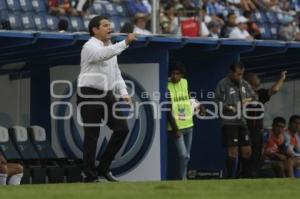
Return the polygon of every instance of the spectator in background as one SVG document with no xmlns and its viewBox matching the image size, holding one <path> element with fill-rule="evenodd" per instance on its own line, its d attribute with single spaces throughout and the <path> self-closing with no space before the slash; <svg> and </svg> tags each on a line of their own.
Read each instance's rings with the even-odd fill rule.
<svg viewBox="0 0 300 199">
<path fill-rule="evenodd" d="M 77 13 L 75 9 L 74 9 L 69 1 L 70 0 L 65 0 L 61 1 L 57 0 L 48 0 L 48 10 L 50 14 L 57 15 L 67 15 L 65 14 L 72 15 L 76 15 Z"/>
<path fill-rule="evenodd" d="M 50 14 L 55 15 L 65 15 L 66 13 L 65 9 L 59 5 L 59 1 L 57 0 L 48 0 L 48 10 Z"/>
<path fill-rule="evenodd" d="M 284 177 L 286 176 L 286 172 L 290 166 L 288 161 L 288 157 L 285 152 L 284 145 L 284 137 L 286 122 L 284 118 L 280 117 L 275 117 L 272 124 L 272 129 L 268 132 L 266 140 L 264 147 L 264 159 L 266 160 L 270 160 L 274 171 L 277 178 L 278 177 Z"/>
<path fill-rule="evenodd" d="M 133 33 L 134 27 L 131 23 L 127 22 L 125 23 L 124 24 L 121 28 L 120 33 Z"/>
<path fill-rule="evenodd" d="M 20 185 L 21 180 L 23 176 L 23 168 L 20 164 L 14 163 L 7 163 L 6 159 L 0 153 L 0 185 L 5 185 L 8 183 L 8 185 Z M 9 179 L 7 183 L 7 181 L 7 177 L 9 177 Z"/>
<path fill-rule="evenodd" d="M 187 15 L 187 17 L 191 17 L 194 16 L 195 8 L 195 6 L 191 0 L 181 0 L 181 4 L 182 4 Z"/>
<path fill-rule="evenodd" d="M 217 39 L 219 38 L 220 30 L 220 24 L 216 21 L 212 20 L 212 21 L 208 23 L 208 28 L 210 33 L 209 33 L 208 37 L 211 37 Z"/>
<path fill-rule="evenodd" d="M 244 16 L 248 19 L 247 26 L 248 26 L 247 29 L 250 35 L 255 39 L 261 39 L 261 33 L 259 28 L 257 24 L 252 20 L 251 15 L 253 13 L 249 12 L 245 11 L 247 12 L 244 12 Z"/>
<path fill-rule="evenodd" d="M 172 6 L 167 6 L 165 9 L 165 14 L 162 16 L 161 21 L 162 33 L 167 34 L 180 35 L 179 22 L 180 24 L 179 19 L 176 15 L 175 12 L 175 8 Z"/>
<path fill-rule="evenodd" d="M 68 25 L 69 27 L 68 21 L 65 19 L 60 19 L 58 24 L 58 28 L 59 32 L 64 33 L 62 32 L 66 32 L 68 29 Z"/>
<path fill-rule="evenodd" d="M 253 38 L 249 33 L 247 30 L 248 26 L 247 25 L 248 19 L 243 16 L 238 16 L 236 19 L 236 23 L 237 25 L 232 31 L 229 35 L 229 38 L 236 39 L 253 39 Z"/>
<path fill-rule="evenodd" d="M 74 7 L 78 13 L 79 14 L 82 16 L 87 15 L 87 13 L 86 13 L 89 7 L 93 4 L 94 0 L 76 0 L 77 2 Z"/>
<path fill-rule="evenodd" d="M 229 36 L 229 35 L 236 26 L 236 18 L 237 18 L 234 12 L 229 12 L 231 13 L 228 13 L 226 22 L 221 31 L 221 37 L 226 38 L 230 37 Z"/>
<path fill-rule="evenodd" d="M 250 133 L 251 139 L 252 154 L 251 159 L 251 169 L 252 177 L 258 177 L 258 173 L 261 163 L 263 144 L 263 130 L 264 132 L 263 118 L 258 118 L 265 113 L 262 111 L 249 111 L 248 115 L 252 117 L 258 117 L 252 119 L 248 119 L 247 122 Z M 286 76 L 287 71 L 283 71 L 279 80 L 275 82 L 271 88 L 267 89 L 261 88 L 261 84 L 260 80 L 255 73 L 249 73 L 245 75 L 245 80 L 250 84 L 252 88 L 256 93 L 258 97 L 258 101 L 263 104 L 259 104 L 256 106 L 248 106 L 249 109 L 253 108 L 256 109 L 258 108 L 262 110 L 265 108 L 260 105 L 267 103 L 273 95 L 280 91 L 284 83 Z"/>
<path fill-rule="evenodd" d="M 240 8 L 246 11 L 251 11 L 256 10 L 258 5 L 258 1 L 256 0 L 227 0 L 228 3 L 235 6 Z"/>
<path fill-rule="evenodd" d="M 134 20 L 134 31 L 132 32 L 143 35 L 148 35 L 153 34 L 148 30 L 146 29 L 146 25 L 148 18 L 144 13 L 137 13 L 134 17 L 133 22 Z"/>
<path fill-rule="evenodd" d="M 294 115 L 290 117 L 289 122 L 289 126 L 288 131 L 285 135 L 285 144 L 286 152 L 288 156 L 288 161 L 290 166 L 287 171 L 287 177 L 295 177 L 294 173 L 294 169 L 298 167 L 300 167 L 300 140 L 298 136 L 298 134 L 300 131 L 300 116 L 298 115 Z"/>
<path fill-rule="evenodd" d="M 205 22 L 206 20 L 206 10 L 203 8 L 201 8 L 198 13 L 199 17 L 199 26 L 200 24 L 199 28 L 200 26 L 199 35 L 201 37 L 208 37 L 209 35 L 209 31 L 207 26 Z M 197 13 L 197 9 L 195 9 L 195 13 Z M 198 17 L 197 15 L 196 17 Z M 211 21 L 211 18 L 210 19 Z"/>
<path fill-rule="evenodd" d="M 278 35 L 280 40 L 289 41 L 300 41 L 300 37 L 299 28 L 296 21 L 294 20 L 293 16 L 289 15 L 283 15 L 283 16 L 280 21 L 281 21 L 281 25 L 279 31 L 279 35 Z"/>
</svg>

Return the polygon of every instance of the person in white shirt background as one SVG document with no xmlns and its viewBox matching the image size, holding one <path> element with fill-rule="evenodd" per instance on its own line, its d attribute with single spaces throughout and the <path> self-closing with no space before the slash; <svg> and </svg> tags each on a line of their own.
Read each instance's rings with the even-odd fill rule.
<svg viewBox="0 0 300 199">
<path fill-rule="evenodd" d="M 237 25 L 232 31 L 229 35 L 229 38 L 236 39 L 248 39 L 252 40 L 253 38 L 249 33 L 247 30 L 247 25 L 248 19 L 243 16 L 238 16 L 236 19 L 236 25 Z"/>
<path fill-rule="evenodd" d="M 220 28 L 220 24 L 216 21 L 212 20 L 212 21 L 208 23 L 208 27 L 210 34 L 207 36 L 209 37 L 217 39 L 219 38 L 220 32 L 221 31 Z"/>
<path fill-rule="evenodd" d="M 111 24 L 105 16 L 95 16 L 89 23 L 89 30 L 91 38 L 84 44 L 81 53 L 81 69 L 78 78 L 78 82 L 77 103 L 82 121 L 82 125 L 84 129 L 83 160 L 84 182 L 96 182 L 99 176 L 103 177 L 109 181 L 118 181 L 110 171 L 110 166 L 116 154 L 123 144 L 129 131 L 126 119 L 115 118 L 113 112 L 113 107 L 117 100 L 115 93 L 117 92 L 122 99 L 129 104 L 132 103 L 127 91 L 126 85 L 122 77 L 117 61 L 117 56 L 123 51 L 128 48 L 129 44 L 137 39 L 133 33 L 128 34 L 126 39 L 115 44 L 111 44 L 112 30 Z M 99 165 L 96 168 L 95 163 L 96 149 L 100 131 L 100 123 L 107 125 L 113 132 L 106 148 L 100 159 Z"/>
<path fill-rule="evenodd" d="M 151 35 L 152 33 L 148 30 L 146 28 L 146 24 L 148 19 L 147 15 L 146 15 L 143 13 L 138 13 L 134 16 L 133 20 L 134 24 L 134 29 L 133 33 L 144 35 Z"/>
</svg>

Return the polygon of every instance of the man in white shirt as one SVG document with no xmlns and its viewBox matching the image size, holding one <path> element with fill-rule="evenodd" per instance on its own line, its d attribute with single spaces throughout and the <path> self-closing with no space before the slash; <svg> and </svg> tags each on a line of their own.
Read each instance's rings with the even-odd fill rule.
<svg viewBox="0 0 300 199">
<path fill-rule="evenodd" d="M 137 13 L 134 17 L 133 22 L 134 20 L 134 30 L 133 32 L 137 34 L 146 35 L 151 35 L 152 33 L 148 30 L 146 28 L 147 19 L 148 17 L 143 13 Z"/>
<path fill-rule="evenodd" d="M 253 38 L 249 33 L 247 30 L 247 25 L 248 19 L 243 16 L 238 16 L 236 19 L 236 21 L 237 27 L 233 28 L 232 32 L 229 34 L 229 38 L 236 39 L 248 39 L 252 40 Z"/>
<path fill-rule="evenodd" d="M 136 40 L 135 34 L 128 34 L 127 39 L 112 45 L 111 41 L 112 31 L 111 25 L 107 18 L 102 16 L 96 16 L 89 22 L 89 30 L 91 37 L 84 45 L 81 52 L 81 70 L 78 79 L 78 86 L 77 101 L 82 120 L 82 125 L 84 128 L 83 164 L 83 169 L 85 176 L 84 182 L 92 182 L 97 181 L 99 175 L 110 181 L 117 181 L 117 179 L 113 176 L 109 170 L 112 161 L 115 155 L 119 150 L 125 140 L 129 130 L 125 119 L 114 118 L 113 110 L 113 106 L 117 101 L 115 94 L 115 90 L 127 103 L 131 104 L 131 99 L 129 96 L 117 62 L 117 56 L 128 47 L 130 43 Z M 101 157 L 99 166 L 95 168 L 95 157 L 101 122 L 107 125 L 113 132 L 105 151 Z"/>
</svg>

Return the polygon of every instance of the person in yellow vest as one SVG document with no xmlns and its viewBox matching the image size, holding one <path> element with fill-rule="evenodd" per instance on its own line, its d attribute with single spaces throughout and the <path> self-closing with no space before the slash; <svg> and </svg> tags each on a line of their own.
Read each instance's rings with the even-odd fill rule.
<svg viewBox="0 0 300 199">
<path fill-rule="evenodd" d="M 185 70 L 183 64 L 178 62 L 174 62 L 171 66 L 171 72 L 169 81 L 167 86 L 168 94 L 168 99 L 170 102 L 169 110 L 171 110 L 167 113 L 168 123 L 168 130 L 171 134 L 173 140 L 174 140 L 178 155 L 178 166 L 177 177 L 180 179 L 187 179 L 187 168 L 190 157 L 190 151 L 192 142 L 193 130 L 193 117 L 194 109 L 190 102 L 190 98 L 188 88 L 188 84 L 187 80 L 183 77 Z"/>
</svg>

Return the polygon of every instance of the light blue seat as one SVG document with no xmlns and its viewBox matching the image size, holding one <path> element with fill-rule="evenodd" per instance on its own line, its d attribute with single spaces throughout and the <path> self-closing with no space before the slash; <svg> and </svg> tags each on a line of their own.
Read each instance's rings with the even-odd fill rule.
<svg viewBox="0 0 300 199">
<path fill-rule="evenodd" d="M 269 22 L 272 24 L 278 24 L 279 22 L 277 15 L 277 13 L 273 11 L 268 11 L 266 14 L 267 17 Z"/>
<path fill-rule="evenodd" d="M 17 11 L 21 10 L 20 4 L 19 0 L 6 0 L 8 10 L 13 11 Z"/>
<path fill-rule="evenodd" d="M 21 14 L 21 18 L 23 26 L 24 29 L 27 30 L 36 30 L 36 28 L 33 17 L 33 14 L 29 12 L 25 13 L 23 13 Z"/>
<path fill-rule="evenodd" d="M 5 1 L 1 0 L 0 3 L 0 11 L 6 10 L 5 11 L 7 10 L 7 6 Z"/>
<path fill-rule="evenodd" d="M 83 21 L 84 20 L 80 17 L 76 17 L 72 16 L 70 18 L 70 23 L 72 24 L 70 24 L 72 27 L 73 31 L 85 31 L 85 27 Z"/>
<path fill-rule="evenodd" d="M 22 23 L 21 18 L 21 14 L 18 12 L 9 12 L 8 15 L 8 20 L 10 24 L 10 26 L 12 30 L 22 30 L 24 29 Z"/>
<path fill-rule="evenodd" d="M 31 0 L 31 3 L 34 11 L 37 12 L 45 12 L 47 11 L 46 6 L 46 1 L 44 0 Z"/>
<path fill-rule="evenodd" d="M 127 7 L 122 4 L 116 4 L 115 6 L 115 10 L 117 15 L 125 17 L 129 16 L 128 13 Z"/>
<path fill-rule="evenodd" d="M 115 8 L 115 4 L 113 4 L 109 2 L 102 2 L 102 6 L 104 14 L 105 15 L 109 17 L 117 15 L 117 12 Z"/>
<path fill-rule="evenodd" d="M 252 17 L 252 19 L 256 22 L 260 24 L 263 24 L 268 22 L 268 19 L 265 13 L 266 12 L 260 11 L 255 11 L 257 12 L 253 12 Z"/>
<path fill-rule="evenodd" d="M 259 27 L 261 34 L 261 39 L 270 40 L 274 38 L 272 38 L 272 34 L 271 30 L 270 25 L 266 24 L 260 24 Z"/>
<path fill-rule="evenodd" d="M 114 31 L 115 32 L 119 32 L 121 28 L 121 20 L 119 16 L 114 16 L 110 18 L 112 27 Z"/>
<path fill-rule="evenodd" d="M 28 12 L 28 11 L 32 12 L 33 10 L 32 4 L 31 4 L 30 0 L 19 0 L 21 9 L 24 11 Z"/>
<path fill-rule="evenodd" d="M 48 28 L 45 18 L 45 15 L 41 14 L 37 14 L 33 15 L 34 24 L 35 24 L 37 30 L 41 31 L 45 31 L 49 29 Z"/>
<path fill-rule="evenodd" d="M 59 21 L 58 17 L 49 15 L 45 15 L 45 18 L 48 30 L 52 31 L 56 31 L 58 30 L 57 25 L 58 27 L 58 21 Z"/>
<path fill-rule="evenodd" d="M 100 2 L 102 1 L 96 0 L 95 0 L 91 7 L 90 12 L 91 10 L 91 14 L 101 15 L 105 15 L 106 14 L 105 11 L 104 5 Z"/>
</svg>

